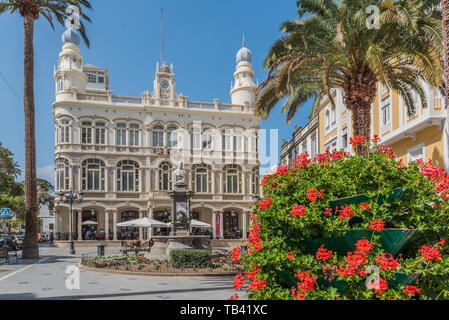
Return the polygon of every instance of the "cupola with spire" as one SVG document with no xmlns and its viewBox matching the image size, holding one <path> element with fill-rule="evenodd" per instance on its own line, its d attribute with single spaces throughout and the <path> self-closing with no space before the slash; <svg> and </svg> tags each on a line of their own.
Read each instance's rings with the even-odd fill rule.
<svg viewBox="0 0 449 320">
<path fill-rule="evenodd" d="M 231 96 L 232 104 L 237 105 L 254 105 L 256 98 L 256 86 L 254 82 L 254 76 L 255 74 L 251 64 L 252 58 L 252 53 L 246 46 L 245 39 L 243 35 L 243 39 L 242 48 L 238 52 L 236 56 L 236 64 L 237 62 L 236 70 L 234 74 L 234 84 L 231 84 L 231 90 L 230 94 Z"/>
<path fill-rule="evenodd" d="M 79 46 L 80 44 L 80 36 L 77 30 L 72 27 L 68 27 L 64 32 L 62 36 L 63 47 L 61 52 L 59 55 L 59 62 L 54 74 L 56 85 L 56 98 L 61 97 L 63 100 L 72 95 L 73 89 L 82 92 L 86 89 L 87 78 L 82 69 L 83 63 L 83 58 L 80 52 Z"/>
</svg>

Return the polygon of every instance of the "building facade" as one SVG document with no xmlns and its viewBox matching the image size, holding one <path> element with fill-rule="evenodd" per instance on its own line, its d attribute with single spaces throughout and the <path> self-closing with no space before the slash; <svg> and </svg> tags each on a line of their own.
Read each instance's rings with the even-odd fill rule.
<svg viewBox="0 0 449 320">
<path fill-rule="evenodd" d="M 418 94 L 414 93 L 416 103 L 414 112 L 410 115 L 402 98 L 398 92 L 378 83 L 378 88 L 376 98 L 371 107 L 371 136 L 378 135 L 385 147 L 391 146 L 394 153 L 406 163 L 420 159 L 427 160 L 432 160 L 433 164 L 449 170 L 448 140 L 445 127 L 447 110 L 445 110 L 444 98 L 439 90 L 423 83 L 422 87 L 426 93 L 427 103 L 423 104 Z M 353 152 L 348 139 L 353 136 L 352 115 L 345 105 L 341 89 L 332 89 L 332 95 L 335 105 L 326 97 L 321 100 L 320 106 L 317 112 L 319 137 L 319 152 L 342 150 L 349 152 Z M 292 140 L 283 145 L 281 161 L 286 163 L 295 155 L 294 150 L 287 146 L 295 145 Z M 311 123 L 317 120 L 313 119 Z"/>
<path fill-rule="evenodd" d="M 232 239 L 246 236 L 249 223 L 249 213 L 253 205 L 253 195 L 258 192 L 259 167 L 257 143 L 260 118 L 256 116 L 253 107 L 256 97 L 256 89 L 251 61 L 251 51 L 244 46 L 237 54 L 237 64 L 231 93 L 232 104 L 224 104 L 215 99 L 212 103 L 191 101 L 181 93 L 177 93 L 173 65 L 157 64 L 153 84 L 153 91 L 146 91 L 139 97 L 116 96 L 109 88 L 110 75 L 108 70 L 84 63 L 79 47 L 80 39 L 76 30 L 68 29 L 63 34 L 63 44 L 58 66 L 54 72 L 56 84 L 56 97 L 53 107 L 55 127 L 55 188 L 57 193 L 63 191 L 83 191 L 83 202 L 74 205 L 72 216 L 74 234 L 80 240 L 90 238 L 86 233 L 104 230 L 105 238 L 113 240 L 144 237 L 163 233 L 168 231 L 153 228 L 148 230 L 116 227 L 118 223 L 142 217 L 146 217 L 167 222 L 171 214 L 171 202 L 167 193 L 174 187 L 173 171 L 181 165 L 185 171 L 185 180 L 194 193 L 191 203 L 193 218 L 211 224 L 213 236 L 223 239 Z M 69 225 L 69 208 L 67 204 L 57 201 L 55 207 L 56 217 L 55 228 L 58 239 L 68 239 Z"/>
</svg>

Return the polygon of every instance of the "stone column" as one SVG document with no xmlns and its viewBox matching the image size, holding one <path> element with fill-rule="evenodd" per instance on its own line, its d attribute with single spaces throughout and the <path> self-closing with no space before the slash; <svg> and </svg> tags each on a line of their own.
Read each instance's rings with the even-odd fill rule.
<svg viewBox="0 0 449 320">
<path fill-rule="evenodd" d="M 142 239 L 143 237 L 143 231 L 142 227 L 139 227 L 139 239 Z M 139 219 L 142 219 L 143 217 L 143 213 L 141 209 L 139 212 Z"/>
<path fill-rule="evenodd" d="M 78 220 L 78 241 L 82 240 L 82 212 L 81 210 L 77 210 Z"/>
<path fill-rule="evenodd" d="M 114 210 L 113 213 L 113 240 L 117 240 L 117 210 Z"/>
<path fill-rule="evenodd" d="M 105 240 L 109 240 L 109 211 L 107 210 L 105 210 Z"/>
<path fill-rule="evenodd" d="M 149 209 L 149 219 L 153 219 L 153 206 L 150 206 Z M 150 240 L 153 236 L 153 227 L 150 227 L 149 230 L 149 238 Z"/>
<path fill-rule="evenodd" d="M 216 239 L 216 214 L 217 214 L 214 210 L 212 213 L 212 238 L 215 239 Z"/>
<path fill-rule="evenodd" d="M 223 211 L 221 211 L 219 212 L 220 216 L 220 229 L 219 231 L 220 239 L 224 239 L 224 228 L 223 221 L 224 215 Z"/>
<path fill-rule="evenodd" d="M 242 214 L 242 237 L 243 239 L 247 239 L 247 221 L 249 212 L 245 211 Z"/>
</svg>

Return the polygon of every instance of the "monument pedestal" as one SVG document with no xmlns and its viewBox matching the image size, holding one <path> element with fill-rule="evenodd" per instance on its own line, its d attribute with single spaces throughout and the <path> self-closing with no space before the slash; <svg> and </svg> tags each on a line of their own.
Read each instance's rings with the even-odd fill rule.
<svg viewBox="0 0 449 320">
<path fill-rule="evenodd" d="M 158 254 L 164 254 L 169 255 L 172 250 L 191 249 L 211 250 L 210 241 L 210 236 L 186 236 L 178 235 L 176 236 L 157 236 L 153 237 L 154 243 L 151 249 L 151 253 Z"/>
</svg>

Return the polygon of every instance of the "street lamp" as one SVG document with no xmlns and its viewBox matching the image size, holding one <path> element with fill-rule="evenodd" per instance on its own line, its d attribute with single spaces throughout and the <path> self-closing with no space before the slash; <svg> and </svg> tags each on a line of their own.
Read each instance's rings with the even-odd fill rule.
<svg viewBox="0 0 449 320">
<path fill-rule="evenodd" d="M 72 218 L 73 214 L 72 213 L 72 207 L 73 203 L 81 203 L 83 199 L 83 192 L 81 191 L 77 193 L 73 193 L 71 190 L 69 193 L 60 192 L 58 193 L 60 202 L 69 203 L 70 207 L 70 213 L 69 222 L 70 226 L 69 231 L 70 235 L 70 254 L 74 255 L 75 253 L 73 237 L 72 232 L 73 225 Z"/>
</svg>

